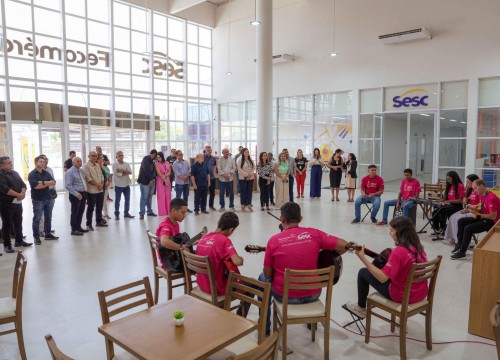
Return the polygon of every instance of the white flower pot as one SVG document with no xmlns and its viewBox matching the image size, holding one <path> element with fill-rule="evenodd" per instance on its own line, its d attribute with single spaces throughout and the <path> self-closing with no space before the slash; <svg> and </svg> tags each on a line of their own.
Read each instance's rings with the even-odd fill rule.
<svg viewBox="0 0 500 360">
<path fill-rule="evenodd" d="M 174 319 L 175 326 L 183 326 L 184 322 L 184 318 L 180 318 L 182 319 Z"/>
</svg>

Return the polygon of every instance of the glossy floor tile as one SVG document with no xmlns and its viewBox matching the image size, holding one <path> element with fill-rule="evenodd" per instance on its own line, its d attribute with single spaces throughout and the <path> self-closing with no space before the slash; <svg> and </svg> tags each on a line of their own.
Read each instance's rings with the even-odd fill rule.
<svg viewBox="0 0 500 360">
<path fill-rule="evenodd" d="M 25 249 L 28 260 L 23 307 L 26 350 L 29 359 L 51 359 L 43 336 L 51 332 L 62 350 L 77 359 L 105 359 L 104 338 L 96 331 L 101 322 L 97 292 L 148 276 L 153 277 L 150 252 L 145 234 L 147 229 L 155 229 L 162 219 L 157 218 L 109 220 L 109 226 L 81 236 L 71 236 L 69 225 L 69 202 L 66 195 L 60 194 L 56 201 L 53 216 L 53 227 L 60 239 L 56 241 L 43 241 L 43 245 Z M 433 323 L 433 342 L 445 342 L 461 340 L 479 341 L 494 344 L 489 340 L 470 335 L 467 331 L 472 257 L 470 252 L 465 261 L 450 261 L 451 247 L 440 242 L 432 242 L 427 234 L 421 238 L 430 259 L 442 253 L 443 259 L 436 292 Z M 343 259 L 343 273 L 333 292 L 330 344 L 330 359 L 399 359 L 399 338 L 386 336 L 390 334 L 389 325 L 376 318 L 372 323 L 372 338 L 369 344 L 364 344 L 364 338 L 341 328 L 351 317 L 340 306 L 346 302 L 356 300 L 356 279 L 361 263 L 354 254 L 344 254 Z M 372 250 L 380 251 L 392 244 L 386 227 L 377 227 L 368 222 L 351 226 L 355 205 L 346 202 L 346 191 L 341 191 L 341 202 L 331 202 L 330 190 L 324 189 L 320 200 L 305 198 L 296 200 L 302 207 L 304 219 L 302 225 L 316 227 L 347 240 L 364 244 Z M 251 255 L 244 252 L 245 244 L 265 245 L 269 237 L 278 231 L 278 222 L 259 208 L 259 193 L 253 193 L 254 213 L 237 212 L 241 224 L 232 237 L 233 243 L 246 262 L 241 269 L 243 274 L 255 277 L 262 271 L 264 254 Z M 407 355 L 409 359 L 495 359 L 497 350 L 491 346 L 468 343 L 434 345 L 432 351 L 427 350 L 424 343 L 407 340 Z M 288 359 L 323 359 L 323 327 L 319 327 L 315 344 L 310 341 L 310 334 L 304 325 L 295 325 L 290 327 L 288 343 L 293 352 Z M 205 225 L 211 230 L 215 229 L 220 212 L 197 216 L 190 214 L 181 225 L 181 230 L 194 235 Z M 0 259 L 0 297 L 10 296 L 15 254 L 4 254 Z M 15 334 L 0 337 L 0 359 L 19 359 L 19 354 Z M 424 317 L 416 316 L 408 321 L 408 337 L 424 340 Z M 28 240 L 32 242 L 31 225 L 32 212 L 28 198 L 24 205 L 24 227 Z M 138 215 L 139 189 L 133 187 L 131 208 L 134 215 Z M 161 281 L 160 301 L 166 301 L 166 285 Z M 118 348 L 119 359 L 133 358 Z M 420 209 L 418 215 L 418 227 L 424 225 Z M 395 198 L 395 193 L 385 193 L 383 199 Z M 113 212 L 114 202 L 108 202 L 109 212 Z M 174 290 L 174 296 L 181 294 L 183 290 L 179 288 Z M 192 209 L 193 196 L 191 192 L 189 205 Z M 254 309 L 249 316 L 257 318 Z"/>
</svg>

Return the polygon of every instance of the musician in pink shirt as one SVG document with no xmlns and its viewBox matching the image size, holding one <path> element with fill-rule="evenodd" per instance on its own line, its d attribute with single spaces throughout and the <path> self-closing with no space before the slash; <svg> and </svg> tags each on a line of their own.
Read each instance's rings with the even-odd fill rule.
<svg viewBox="0 0 500 360">
<path fill-rule="evenodd" d="M 372 223 L 377 223 L 376 216 L 379 210 L 381 202 L 380 196 L 384 193 L 384 181 L 381 177 L 377 175 L 377 169 L 376 165 L 370 165 L 368 168 L 368 175 L 362 178 L 360 189 L 362 194 L 355 200 L 355 218 L 350 224 L 355 224 L 361 222 L 361 204 L 372 203 L 373 207 L 371 211 L 371 219 Z"/>
<path fill-rule="evenodd" d="M 387 225 L 389 209 L 391 206 L 395 206 L 397 209 L 402 208 L 402 216 L 408 216 L 409 209 L 414 206 L 415 206 L 415 202 L 410 198 L 418 198 L 421 191 L 420 183 L 418 179 L 412 177 L 412 169 L 404 169 L 404 177 L 401 184 L 399 193 L 397 199 L 389 200 L 385 201 L 384 204 L 383 217 L 382 221 L 377 224 L 377 226 Z"/>
<path fill-rule="evenodd" d="M 473 217 L 463 218 L 458 221 L 458 233 L 457 235 L 458 241 L 451 257 L 453 260 L 466 258 L 466 252 L 469 247 L 473 234 L 489 231 L 500 218 L 500 200 L 497 195 L 487 189 L 483 180 L 479 179 L 474 181 L 472 186 L 474 191 L 480 196 L 480 209 L 476 207 L 469 207 L 470 211 L 477 216 Z"/>
<path fill-rule="evenodd" d="M 464 217 L 471 217 L 473 214 L 466 208 L 449 217 L 444 237 L 444 240 L 448 241 L 451 244 L 457 244 L 458 220 Z M 466 177 L 465 194 L 463 201 L 463 206 L 472 205 L 476 205 L 480 202 L 480 198 L 478 194 L 472 189 L 473 182 L 480 178 L 475 174 L 471 174 Z"/>
<path fill-rule="evenodd" d="M 365 257 L 364 247 L 355 253 L 366 267 L 359 270 L 357 283 L 358 287 L 358 302 L 351 302 L 346 304 L 347 309 L 361 318 L 366 318 L 366 304 L 370 285 L 378 291 L 383 296 L 395 302 L 402 302 L 405 289 L 406 283 L 411 267 L 415 263 L 427 262 L 427 256 L 416 232 L 414 224 L 409 218 L 401 216 L 392 219 L 389 224 L 390 234 L 396 246 L 392 251 L 385 266 L 381 270 L 374 265 Z M 428 284 L 426 280 L 413 283 L 410 291 L 409 304 L 416 303 L 425 299 L 428 293 Z"/>
<path fill-rule="evenodd" d="M 449 171 L 446 176 L 446 186 L 444 194 L 444 200 L 441 205 L 448 205 L 446 206 L 442 206 L 435 209 L 432 214 L 433 229 L 438 233 L 443 233 L 446 228 L 446 222 L 449 217 L 463 208 L 462 203 L 465 196 L 465 188 L 458 174 L 454 171 Z"/>
</svg>

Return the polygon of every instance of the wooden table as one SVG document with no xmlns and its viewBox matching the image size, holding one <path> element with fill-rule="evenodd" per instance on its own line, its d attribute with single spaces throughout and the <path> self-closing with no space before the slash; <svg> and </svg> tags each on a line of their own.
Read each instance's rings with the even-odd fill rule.
<svg viewBox="0 0 500 360">
<path fill-rule="evenodd" d="M 256 323 L 210 304 L 187 295 L 183 295 L 166 302 L 99 327 L 98 331 L 107 338 L 138 358 L 147 360 L 162 359 L 202 359 L 220 350 L 229 344 L 254 331 L 257 327 Z M 176 310 L 183 310 L 185 314 L 184 326 L 175 327 L 172 314 Z"/>
</svg>

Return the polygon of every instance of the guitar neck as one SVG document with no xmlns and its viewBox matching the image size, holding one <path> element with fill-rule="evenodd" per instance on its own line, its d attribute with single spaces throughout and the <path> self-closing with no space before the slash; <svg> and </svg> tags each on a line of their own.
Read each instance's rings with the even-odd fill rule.
<svg viewBox="0 0 500 360">
<path fill-rule="evenodd" d="M 366 248 L 364 250 L 365 254 L 374 259 L 378 257 L 379 255 L 379 254 L 373 251 Z"/>
</svg>

